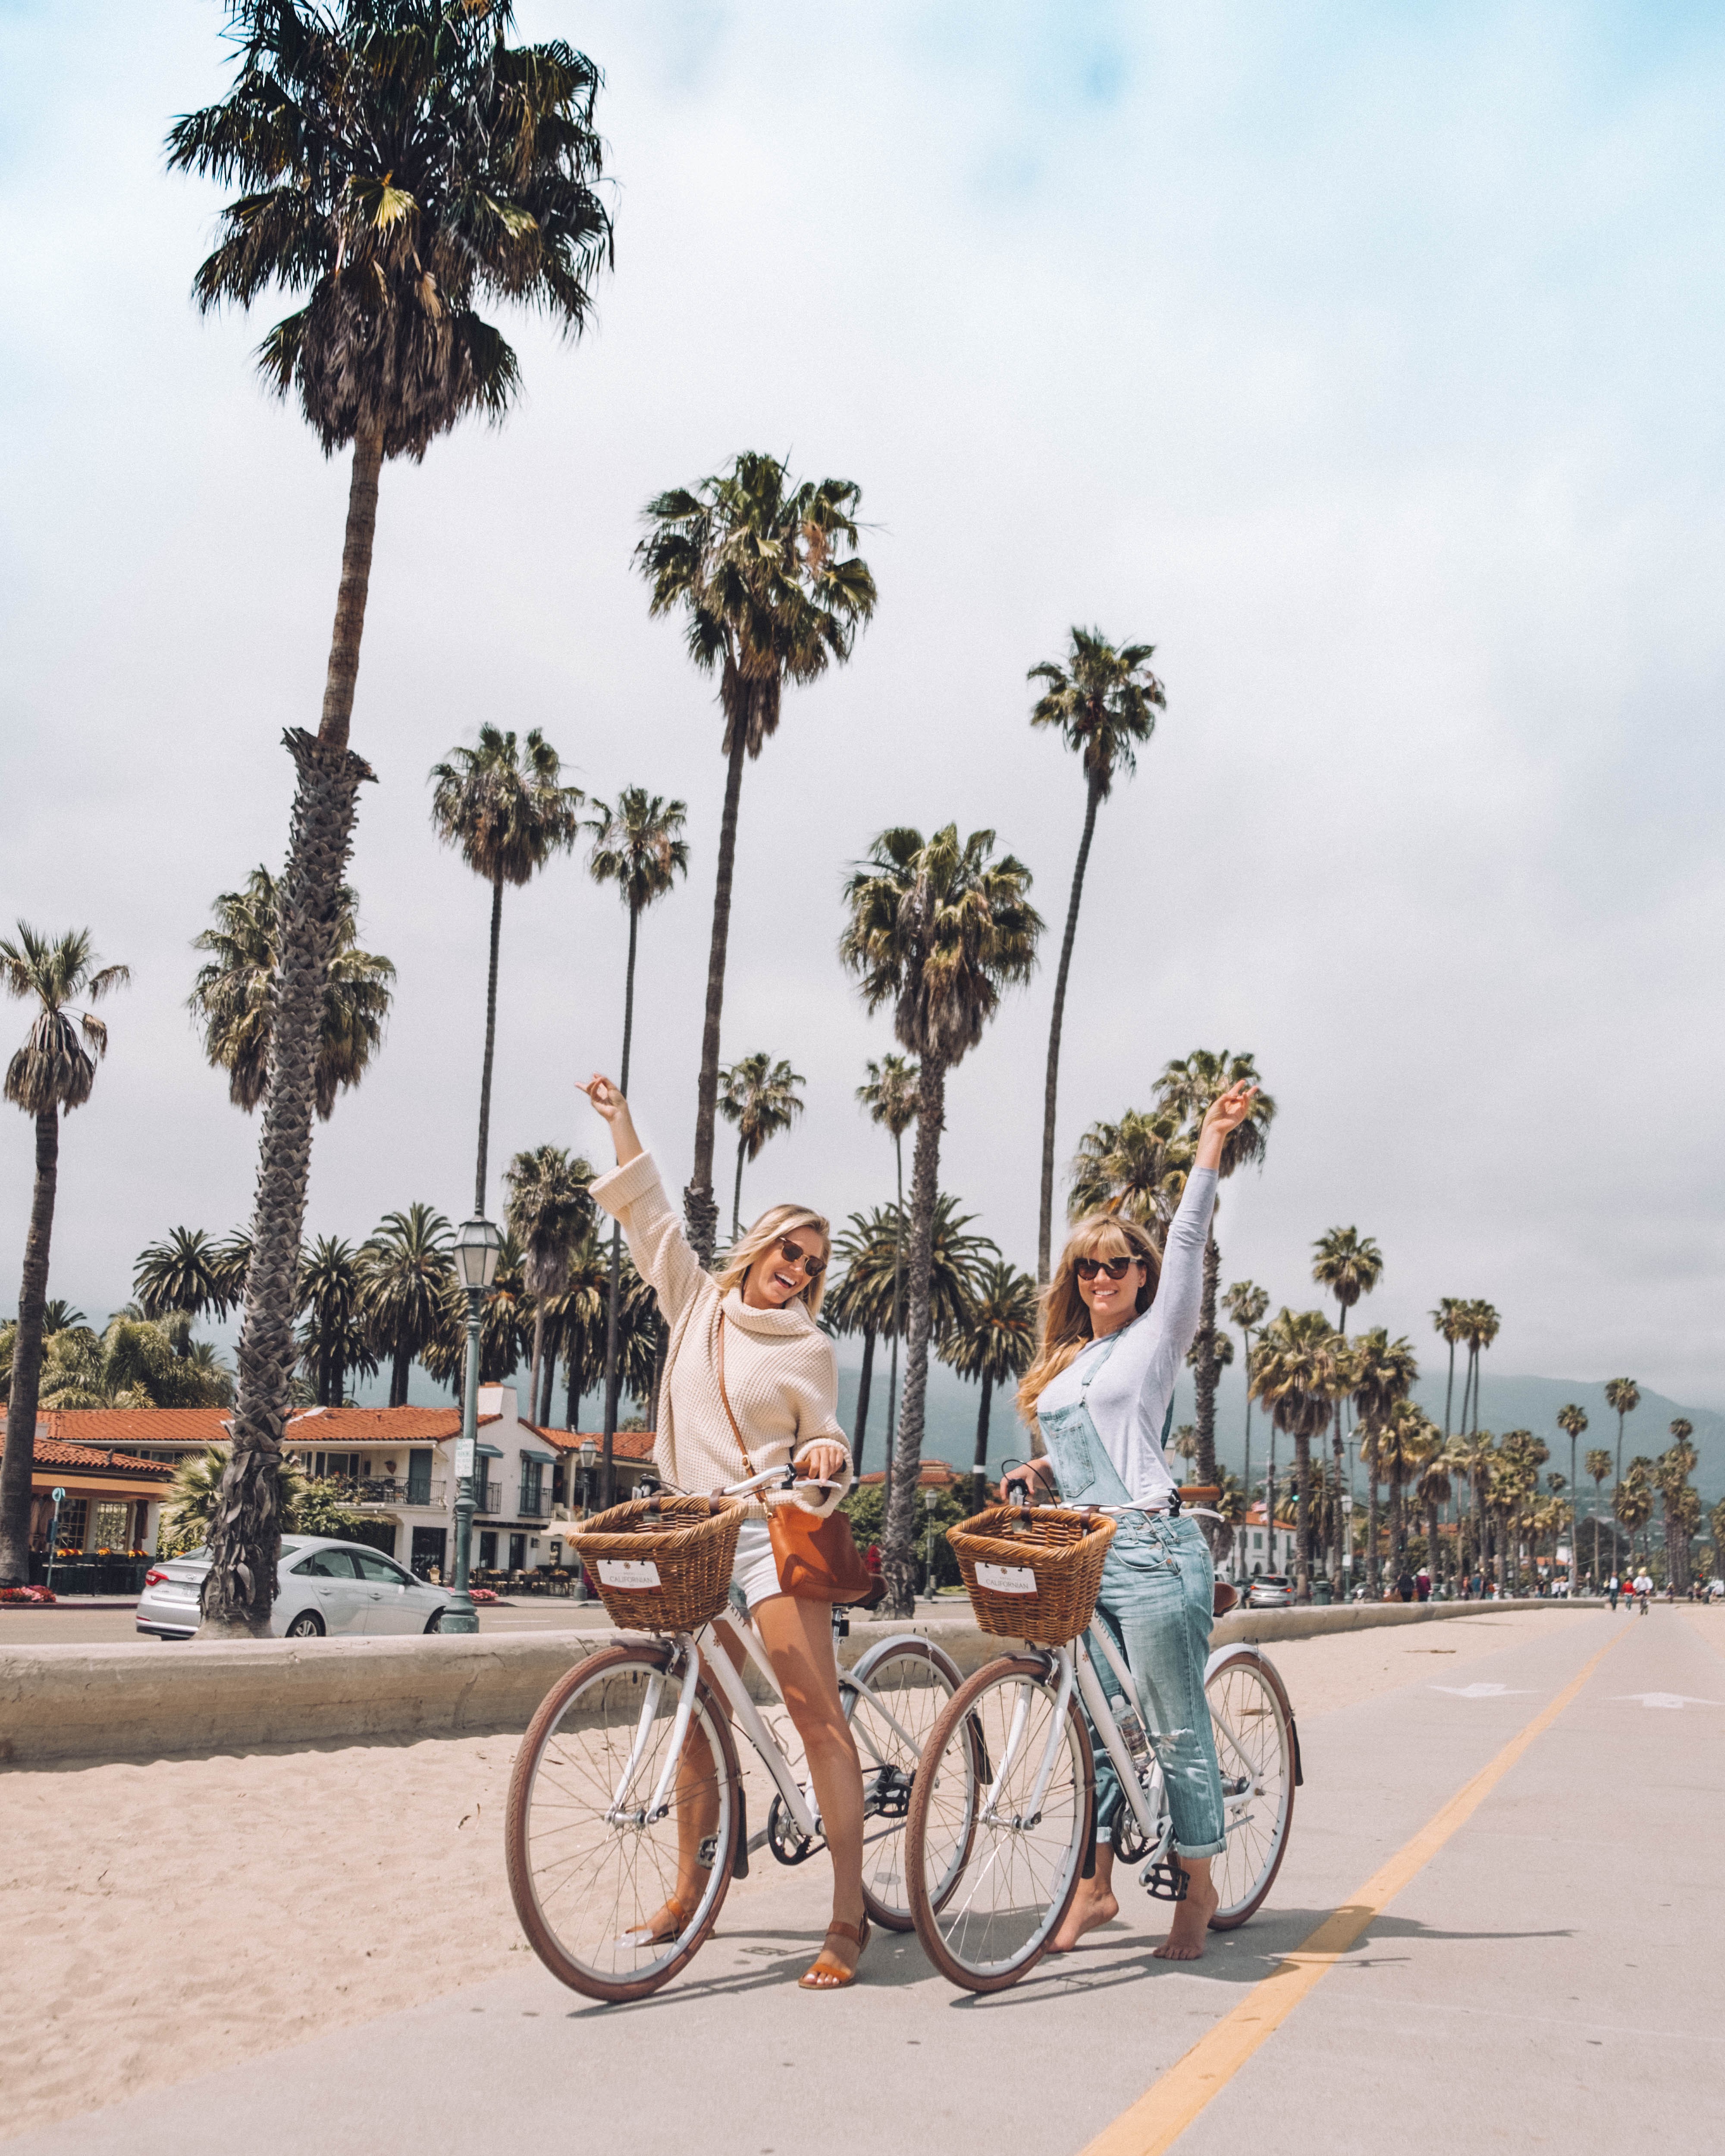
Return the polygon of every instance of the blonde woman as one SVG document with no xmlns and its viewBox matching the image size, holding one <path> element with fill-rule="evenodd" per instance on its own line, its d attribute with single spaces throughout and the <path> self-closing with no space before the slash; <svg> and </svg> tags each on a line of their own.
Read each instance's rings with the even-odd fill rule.
<svg viewBox="0 0 1725 2156">
<path fill-rule="evenodd" d="M 1240 1083 L 1216 1100 L 1204 1120 L 1194 1163 L 1160 1259 L 1150 1235 L 1134 1221 L 1094 1214 L 1073 1228 L 1045 1298 L 1040 1353 L 1019 1390 L 1019 1411 L 1033 1428 L 1034 1459 L 1011 1477 L 1055 1490 L 1064 1502 L 1151 1507 L 1121 1519 L 1105 1564 L 1096 1611 L 1119 1638 L 1135 1680 L 1138 1708 L 1163 1770 L 1174 1830 L 1174 1853 L 1188 1881 L 1158 1958 L 1199 1959 L 1218 1900 L 1209 1861 L 1224 1848 L 1221 1784 L 1203 1683 L 1213 1611 L 1214 1568 L 1197 1521 L 1170 1514 L 1177 1482 L 1163 1455 L 1160 1435 L 1178 1373 L 1195 1334 L 1201 1306 L 1202 1265 L 1223 1143 L 1248 1116 L 1256 1088 Z M 1083 1881 L 1051 1948 L 1063 1952 L 1117 1914 L 1110 1830 L 1124 1799 L 1108 1753 L 1096 1742 L 1097 1848 L 1095 1877 Z"/>
<path fill-rule="evenodd" d="M 791 1463 L 809 1480 L 849 1482 L 852 1455 L 836 1418 L 837 1372 L 830 1342 L 816 1324 L 831 1242 L 827 1221 L 807 1207 L 773 1207 L 745 1233 L 716 1278 L 702 1266 L 669 1204 L 654 1161 L 641 1146 L 624 1096 L 609 1080 L 597 1075 L 583 1090 L 613 1133 L 618 1167 L 591 1184 L 592 1197 L 620 1223 L 636 1268 L 652 1287 L 671 1336 L 661 1383 L 654 1464 L 668 1486 L 701 1494 Z M 861 1887 L 863 1794 L 860 1761 L 842 1709 L 829 1608 L 782 1594 L 763 1503 L 751 1502 L 739 1537 L 734 1584 L 745 1597 L 805 1753 L 834 1867 L 834 1912 L 819 1957 L 798 1981 L 807 1989 L 839 1989 L 852 1984 L 869 1932 Z M 646 1938 L 672 1937 L 700 1898 L 699 1843 L 717 1821 L 711 1763 L 697 1759 L 690 1746 L 679 1779 L 679 1881 L 674 1897 L 645 1928 Z"/>
</svg>

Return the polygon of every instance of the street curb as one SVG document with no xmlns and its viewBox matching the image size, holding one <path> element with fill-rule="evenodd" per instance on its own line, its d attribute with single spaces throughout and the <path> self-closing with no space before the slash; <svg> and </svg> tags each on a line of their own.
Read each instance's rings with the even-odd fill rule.
<svg viewBox="0 0 1725 2156">
<path fill-rule="evenodd" d="M 553 1682 L 578 1661 L 611 1644 L 610 1630 L 346 1640 L 184 1642 L 166 1654 L 158 1642 L 0 1647 L 0 1764 L 38 1768 L 244 1751 L 265 1746 L 349 1743 L 522 1731 Z M 1564 1609 L 1574 1604 L 1532 1600 L 1235 1612 L 1215 1626 L 1211 1644 L 1285 1639 L 1513 1610 Z M 939 1645 L 965 1675 L 1011 1648 L 1012 1642 L 981 1632 L 968 1614 L 898 1623 L 855 1619 L 839 1656 L 847 1666 L 881 1638 L 911 1632 Z"/>
</svg>

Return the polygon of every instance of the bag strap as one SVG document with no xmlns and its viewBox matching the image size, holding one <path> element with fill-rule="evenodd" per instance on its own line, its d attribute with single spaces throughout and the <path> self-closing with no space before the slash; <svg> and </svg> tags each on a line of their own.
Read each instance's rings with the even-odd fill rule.
<svg viewBox="0 0 1725 2156">
<path fill-rule="evenodd" d="M 717 1329 L 716 1368 L 721 1402 L 733 1435 L 738 1445 L 744 1465 L 744 1480 L 748 1479 L 754 1472 L 749 1453 L 729 1400 L 725 1376 L 725 1316 L 721 1306 L 718 1315 Z"/>
</svg>

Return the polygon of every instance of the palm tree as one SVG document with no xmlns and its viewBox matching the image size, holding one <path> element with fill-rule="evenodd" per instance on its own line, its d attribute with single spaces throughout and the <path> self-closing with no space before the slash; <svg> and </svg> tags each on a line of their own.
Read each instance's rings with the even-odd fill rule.
<svg viewBox="0 0 1725 2156">
<path fill-rule="evenodd" d="M 39 1404 L 48 1409 L 117 1408 L 177 1408 L 230 1405 L 233 1396 L 232 1376 L 219 1362 L 209 1343 L 192 1339 L 187 1314 L 174 1312 L 158 1320 L 146 1320 L 133 1309 L 116 1314 L 99 1339 L 88 1327 L 59 1332 L 48 1342 L 40 1371 Z"/>
<path fill-rule="evenodd" d="M 1086 872 L 1099 806 L 1109 797 L 1117 770 L 1133 775 L 1137 748 L 1152 738 L 1157 711 L 1165 706 L 1163 687 L 1148 667 L 1155 647 L 1146 644 L 1111 646 L 1097 630 L 1073 626 L 1066 663 L 1045 661 L 1029 670 L 1027 680 L 1045 685 L 1030 714 L 1031 726 L 1058 728 L 1065 747 L 1080 757 L 1086 780 L 1086 808 L 1055 985 L 1045 1078 L 1038 1248 L 1038 1286 L 1046 1286 L 1050 1275 L 1059 1061 L 1066 990 Z"/>
<path fill-rule="evenodd" d="M 1000 1258 L 978 1267 L 969 1300 L 954 1329 L 937 1350 L 939 1358 L 963 1378 L 978 1380 L 981 1389 L 973 1473 L 973 1507 L 979 1511 L 984 1503 L 992 1394 L 995 1385 L 1004 1385 L 1022 1375 L 1034 1358 L 1038 1315 L 1037 1287 L 1031 1277 Z"/>
<path fill-rule="evenodd" d="M 125 965 L 98 966 L 88 931 L 70 931 L 54 939 L 18 922 L 16 941 L 0 940 L 0 977 L 8 994 L 35 1005 L 31 1026 L 6 1070 L 4 1097 L 35 1121 L 34 1184 L 25 1246 L 12 1358 L 7 1427 L 14 1438 L 0 1457 L 0 1587 L 28 1583 L 30 1496 L 53 1224 L 57 1188 L 60 1117 L 90 1098 L 97 1061 L 107 1050 L 107 1026 L 90 1008 L 131 978 Z"/>
<path fill-rule="evenodd" d="M 163 1241 L 146 1247 L 140 1255 L 134 1269 L 133 1292 L 143 1312 L 152 1319 L 172 1311 L 184 1311 L 196 1317 L 208 1310 L 225 1318 L 230 1302 L 218 1248 L 205 1232 L 180 1227 L 172 1229 Z"/>
<path fill-rule="evenodd" d="M 1435 1329 L 1448 1348 L 1444 1436 L 1446 1445 L 1451 1433 L 1451 1414 L 1455 1347 L 1466 1337 L 1464 1314 L 1467 1305 L 1459 1297 L 1443 1297 L 1430 1314 Z"/>
<path fill-rule="evenodd" d="M 361 1311 L 375 1348 L 393 1359 L 388 1405 L 406 1405 L 411 1364 L 438 1333 L 443 1305 L 455 1281 L 452 1229 L 446 1218 L 425 1203 L 415 1202 L 404 1211 L 388 1214 L 362 1247 L 358 1259 Z"/>
<path fill-rule="evenodd" d="M 1244 1457 L 1241 1483 L 1248 1504 L 1250 1499 L 1250 1450 L 1252 1395 L 1250 1383 L 1252 1335 L 1262 1323 L 1269 1307 L 1268 1291 L 1247 1279 L 1230 1285 L 1221 1297 L 1230 1320 L 1242 1332 L 1244 1352 L 1242 1368 L 1247 1374 Z"/>
<path fill-rule="evenodd" d="M 466 865 L 491 886 L 485 1034 L 481 1080 L 475 1214 L 485 1214 L 502 901 L 505 884 L 524 887 L 557 850 L 573 844 L 580 827 L 578 812 L 584 798 L 579 788 L 562 785 L 558 754 L 536 728 L 518 747 L 516 734 L 482 724 L 475 748 L 459 747 L 432 768 L 434 829 L 441 842 L 458 850 Z"/>
<path fill-rule="evenodd" d="M 1630 1534 L 1631 1563 L 1635 1562 L 1636 1537 L 1651 1520 L 1654 1507 L 1652 1484 L 1652 1461 L 1642 1455 L 1631 1459 L 1628 1469 L 1618 1485 L 1614 1498 L 1613 1512 Z"/>
<path fill-rule="evenodd" d="M 1340 1353 L 1339 1338 L 1321 1312 L 1295 1312 L 1285 1306 L 1262 1333 L 1251 1359 L 1249 1380 L 1253 1394 L 1269 1408 L 1275 1427 L 1292 1434 L 1296 1450 L 1296 1600 L 1310 1602 L 1311 1438 L 1327 1425 L 1335 1394 L 1346 1380 L 1347 1366 Z"/>
<path fill-rule="evenodd" d="M 1202 1121 L 1210 1105 L 1232 1086 L 1243 1081 L 1258 1085 L 1258 1074 L 1251 1055 L 1199 1050 L 1183 1060 L 1168 1062 L 1157 1084 L 1158 1106 L 1183 1119 L 1185 1139 L 1195 1148 Z M 1213 1214 L 1204 1257 L 1200 1320 L 1194 1346 L 1198 1479 L 1201 1484 L 1215 1484 L 1214 1401 L 1220 1366 L 1216 1321 L 1220 1265 Z M 1248 1163 L 1261 1162 L 1276 1103 L 1260 1090 L 1253 1100 L 1247 1117 L 1224 1139 L 1219 1172 L 1219 1182 Z"/>
<path fill-rule="evenodd" d="M 1097 1122 L 1082 1136 L 1072 1166 L 1068 1204 L 1069 1219 L 1076 1219 L 1099 1211 L 1132 1219 L 1148 1229 L 1159 1245 L 1181 1199 L 1194 1151 L 1177 1109 L 1165 1108 L 1152 1112 L 1127 1110 L 1117 1123 Z"/>
<path fill-rule="evenodd" d="M 873 615 L 877 592 L 868 566 L 857 553 L 860 489 L 848 480 L 794 482 L 782 463 L 751 451 L 736 456 L 727 471 L 656 496 L 644 511 L 649 529 L 636 549 L 636 561 L 651 586 L 651 614 L 685 613 L 687 651 L 698 667 L 718 673 L 727 773 L 717 860 L 691 1180 L 684 1196 L 689 1235 L 704 1265 L 710 1262 L 716 1239 L 717 1210 L 712 1191 L 723 993 L 740 789 L 745 757 L 757 757 L 778 725 L 784 684 L 809 684 L 851 656 L 858 629 Z"/>
<path fill-rule="evenodd" d="M 1624 1474 L 1622 1460 L 1625 1418 L 1640 1405 L 1640 1396 L 1637 1382 L 1629 1378 L 1618 1378 L 1607 1382 L 1604 1389 L 1607 1404 L 1618 1417 L 1619 1427 L 1616 1452 L 1616 1480 L 1621 1484 Z"/>
<path fill-rule="evenodd" d="M 346 1399 L 346 1379 L 349 1370 L 375 1375 L 379 1363 L 361 1312 L 360 1270 L 355 1249 L 346 1240 L 325 1236 L 305 1255 L 300 1271 L 301 1306 L 309 1317 L 301 1340 L 301 1363 L 314 1383 L 316 1405 L 339 1408 Z"/>
<path fill-rule="evenodd" d="M 1583 1463 L 1586 1473 L 1594 1484 L 1594 1523 L 1595 1527 L 1594 1575 L 1597 1588 L 1600 1570 L 1598 1497 L 1603 1481 L 1611 1475 L 1613 1465 L 1611 1455 L 1603 1448 L 1592 1448 L 1587 1452 Z"/>
<path fill-rule="evenodd" d="M 572 1431 L 578 1427 L 582 1396 L 596 1382 L 603 1383 L 604 1376 L 608 1277 L 607 1251 L 592 1226 L 578 1240 L 567 1258 L 562 1291 L 547 1299 L 545 1352 L 549 1363 L 562 1357 L 566 1375 L 566 1425 Z M 619 1359 L 620 1364 L 626 1302 L 619 1302 Z M 623 1276 L 624 1284 L 633 1273 L 625 1255 Z M 549 1399 L 550 1385 L 548 1373 L 543 1389 Z"/>
<path fill-rule="evenodd" d="M 902 1231 L 905 1217 L 902 1137 L 916 1120 L 919 1068 L 914 1060 L 890 1052 L 866 1065 L 868 1077 L 856 1092 L 856 1100 L 868 1110 L 871 1122 L 886 1129 L 895 1145 L 897 1239 L 895 1245 L 886 1448 L 887 1471 L 890 1474 L 895 1440 L 898 1393 L 898 1360 L 902 1308 Z M 862 1436 L 865 1423 L 860 1394 L 857 1461 L 860 1466 Z"/>
<path fill-rule="evenodd" d="M 1449 1449 L 1460 1471 L 1469 1481 L 1473 1514 L 1472 1564 L 1483 1574 L 1486 1564 L 1486 1503 L 1497 1456 L 1496 1441 L 1491 1433 L 1476 1431 L 1457 1435 Z"/>
<path fill-rule="evenodd" d="M 598 71 L 565 43 L 510 47 L 511 0 L 347 0 L 315 11 L 300 0 L 233 0 L 228 13 L 237 75 L 224 100 L 178 119 L 168 136 L 168 164 L 241 188 L 223 213 L 221 238 L 194 280 L 199 308 L 251 304 L 276 286 L 305 301 L 273 327 L 257 353 L 264 377 L 281 396 L 295 395 L 326 454 L 353 448 L 341 572 L 318 733 L 287 734 L 298 783 L 280 911 L 285 923 L 273 1009 L 234 1436 L 215 1539 L 206 1620 L 215 1633 L 265 1630 L 277 1573 L 279 1453 L 288 1405 L 296 1270 L 303 1225 L 322 1004 L 359 784 L 373 774 L 348 746 L 383 460 L 423 454 L 434 439 L 473 411 L 501 421 L 520 382 L 516 355 L 475 303 L 501 299 L 547 311 L 571 336 L 585 324 L 591 281 L 610 257 L 610 218 L 597 192 L 602 149 L 593 121 Z"/>
<path fill-rule="evenodd" d="M 789 1129 L 805 1106 L 798 1090 L 805 1081 L 783 1059 L 775 1063 L 766 1051 L 744 1056 L 721 1075 L 718 1111 L 737 1129 L 737 1153 L 733 1197 L 732 1241 L 741 1238 L 741 1188 L 745 1162 L 757 1158 L 769 1140 Z"/>
<path fill-rule="evenodd" d="M 1408 1399 L 1419 1371 L 1411 1343 L 1404 1337 L 1391 1342 L 1385 1327 L 1369 1329 L 1356 1341 L 1347 1363 L 1346 1375 L 1361 1430 L 1360 1458 L 1368 1472 L 1368 1513 L 1366 1569 L 1368 1589 L 1375 1597 L 1379 1584 L 1378 1561 L 1378 1484 L 1384 1479 L 1378 1445 L 1378 1434 L 1386 1428 L 1397 1406 Z"/>
<path fill-rule="evenodd" d="M 523 1245 L 526 1287 L 535 1301 L 526 1420 L 549 1419 L 541 1387 L 547 1299 L 561 1293 L 572 1250 L 593 1223 L 593 1208 L 588 1188 L 595 1173 L 589 1162 L 554 1145 L 547 1144 L 515 1154 L 504 1176 L 509 1193 L 505 1215 L 509 1231 Z"/>
<path fill-rule="evenodd" d="M 1481 1358 L 1501 1330 L 1501 1319 L 1494 1306 L 1482 1299 L 1472 1299 L 1462 1305 L 1462 1336 L 1467 1349 L 1467 1372 L 1465 1377 L 1462 1424 L 1474 1433 L 1478 1432 L 1481 1408 Z M 1470 1420 L 1468 1404 L 1470 1388 L 1471 1391 L 1471 1414 Z"/>
<path fill-rule="evenodd" d="M 1345 1336 L 1348 1311 L 1376 1287 L 1384 1269 L 1382 1254 L 1373 1238 L 1360 1236 L 1356 1226 L 1330 1229 L 1315 1243 L 1312 1276 L 1316 1283 L 1328 1289 L 1338 1303 L 1340 1332 Z M 1343 1406 L 1338 1397 L 1333 1425 L 1332 1445 L 1338 1491 L 1344 1458 Z M 1339 1569 L 1334 1584 L 1340 1589 Z"/>
<path fill-rule="evenodd" d="M 832 1256 L 845 1270 L 823 1304 L 822 1317 L 840 1337 L 861 1333 L 864 1344 L 852 1444 L 855 1471 L 861 1473 L 871 1396 L 873 1363 L 876 1339 L 884 1333 L 896 1341 L 899 1253 L 901 1249 L 902 1215 L 896 1208 L 877 1208 L 870 1216 L 855 1212 L 834 1240 Z"/>
<path fill-rule="evenodd" d="M 1440 1527 L 1444 1512 L 1453 1494 L 1452 1476 L 1459 1471 L 1459 1464 L 1447 1446 L 1441 1444 L 1425 1460 L 1420 1476 L 1415 1493 L 1418 1502 L 1424 1510 L 1427 1525 L 1428 1568 L 1434 1591 L 1443 1576 L 1440 1558 Z"/>
<path fill-rule="evenodd" d="M 628 913 L 629 927 L 624 1024 L 619 1083 L 626 1097 L 629 1081 L 639 925 L 644 911 L 672 890 L 677 875 L 687 874 L 690 850 L 682 834 L 686 820 L 686 803 L 649 794 L 644 788 L 623 788 L 614 808 L 595 798 L 587 827 L 593 840 L 588 859 L 589 872 L 598 884 L 614 884 Z M 618 1358 L 622 1269 L 621 1224 L 613 1224 L 607 1292 L 603 1436 L 606 1460 L 606 1491 L 611 1490 L 619 1381 Z"/>
<path fill-rule="evenodd" d="M 216 925 L 193 939 L 193 948 L 208 954 L 194 982 L 187 1007 L 202 1026 L 208 1061 L 229 1073 L 229 1100 L 249 1113 L 265 1097 L 275 993 L 281 939 L 281 889 L 265 866 L 251 871 L 244 890 L 220 894 L 213 904 Z M 396 975 L 390 960 L 357 948 L 357 893 L 345 884 L 336 891 L 313 1071 L 316 1113 L 326 1121 L 332 1114 L 337 1091 L 356 1086 L 381 1045 Z"/>
<path fill-rule="evenodd" d="M 1571 1520 L 1571 1588 L 1573 1592 L 1579 1573 L 1579 1516 L 1575 1502 L 1579 1487 L 1576 1468 L 1577 1442 L 1589 1428 L 1589 1418 L 1580 1405 L 1571 1403 L 1560 1409 L 1556 1418 L 1558 1426 L 1570 1440 L 1570 1469 L 1568 1480 Z"/>
<path fill-rule="evenodd" d="M 906 826 L 884 831 L 846 884 L 848 918 L 839 946 L 842 961 L 858 976 L 870 1011 L 891 1003 L 897 1040 L 919 1060 L 917 1119 L 911 1192 L 906 1365 L 902 1417 L 890 1485 L 883 1560 L 893 1614 L 907 1615 L 913 1608 L 915 1533 L 932 1320 L 931 1272 L 947 1074 L 979 1040 L 1005 989 L 1030 978 L 1042 921 L 1028 901 L 1030 871 L 1011 855 L 995 855 L 993 832 L 979 829 L 962 843 L 952 824 L 927 837 Z"/>
<path fill-rule="evenodd" d="M 1442 1450 L 1440 1434 L 1417 1404 L 1405 1398 L 1395 1400 L 1386 1416 L 1369 1430 L 1376 1474 L 1389 1486 L 1389 1567 L 1392 1580 L 1404 1569 L 1406 1538 L 1404 1490 Z M 1404 1341 L 1395 1343 L 1398 1348 L 1408 1348 Z M 1368 1440 L 1362 1438 L 1362 1452 Z"/>
<path fill-rule="evenodd" d="M 1669 1426 L 1673 1443 L 1656 1463 L 1654 1479 L 1664 1501 L 1664 1523 L 1667 1581 L 1676 1591 L 1686 1591 L 1689 1584 L 1689 1539 L 1699 1518 L 1699 1500 L 1688 1481 L 1698 1464 L 1699 1454 L 1692 1441 L 1693 1425 L 1686 1417 L 1674 1419 Z"/>
</svg>

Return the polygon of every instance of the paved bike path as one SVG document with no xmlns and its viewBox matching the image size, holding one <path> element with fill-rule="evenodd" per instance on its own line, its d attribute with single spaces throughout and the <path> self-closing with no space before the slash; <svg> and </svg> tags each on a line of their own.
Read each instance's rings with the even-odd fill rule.
<svg viewBox="0 0 1725 2156">
<path fill-rule="evenodd" d="M 1593 2146 L 1607 2120 L 1648 2123 L 1656 2092 L 1721 2056 L 1703 2008 L 1719 1920 L 1725 1707 L 1647 1708 L 1632 1694 L 1725 1701 L 1725 1662 L 1680 1611 L 1640 1619 L 1579 1611 L 1461 1670 L 1452 1691 L 1436 1654 L 1427 1680 L 1302 1725 L 1306 1769 L 1288 1856 L 1269 1908 L 1192 1970 L 1151 1959 L 1163 1913 L 1129 1884 L 1122 1923 L 1009 1992 L 983 2000 L 957 1994 L 929 1970 L 913 1938 L 876 1934 L 861 1985 L 824 1999 L 798 1993 L 792 1980 L 813 1954 L 824 1912 L 820 1865 L 733 1885 L 716 1939 L 667 1991 L 629 2008 L 588 2005 L 530 1964 L 483 1984 L 5 2143 L 19 2156 L 230 2156 L 238 2122 L 291 2121 L 291 2145 L 344 2152 L 550 2135 L 661 2156 L 833 2156 L 883 2132 L 942 2156 L 1076 2156 L 1408 1839 L 1609 1640 L 1623 1635 L 1572 1707 L 1180 2141 L 1194 2155 L 1261 2138 L 1326 2151 L 1420 2118 L 1443 2141 L 1466 2130 L 1537 2139 L 1583 2087 Z"/>
</svg>

